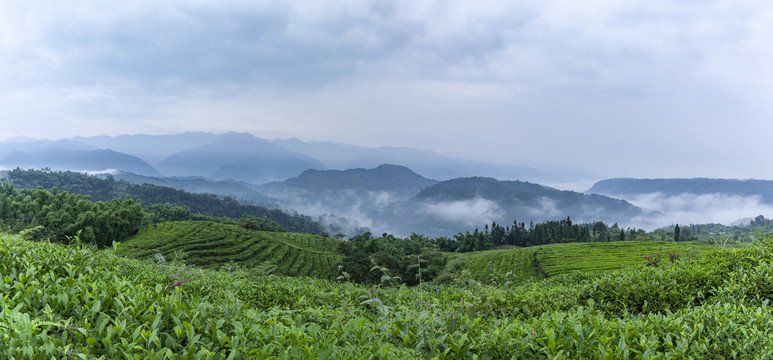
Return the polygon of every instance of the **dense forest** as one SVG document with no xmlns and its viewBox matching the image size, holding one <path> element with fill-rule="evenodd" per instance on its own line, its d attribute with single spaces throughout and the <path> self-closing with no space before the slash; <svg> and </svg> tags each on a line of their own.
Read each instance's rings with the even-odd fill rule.
<svg viewBox="0 0 773 360">
<path fill-rule="evenodd" d="M 50 191 L 41 188 L 18 190 L 7 183 L 0 183 L 0 226 L 4 229 L 16 232 L 26 230 L 29 238 L 40 240 L 50 239 L 55 241 L 64 242 L 79 235 L 83 241 L 102 247 L 108 246 L 114 241 L 120 241 L 137 232 L 143 220 L 144 214 L 139 204 L 130 198 L 94 202 L 80 195 L 61 192 L 55 187 Z"/>
</svg>

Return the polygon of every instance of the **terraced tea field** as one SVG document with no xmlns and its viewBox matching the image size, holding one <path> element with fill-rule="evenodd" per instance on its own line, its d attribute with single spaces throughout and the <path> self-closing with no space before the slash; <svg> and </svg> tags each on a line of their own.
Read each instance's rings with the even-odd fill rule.
<svg viewBox="0 0 773 360">
<path fill-rule="evenodd" d="M 294 276 L 306 276 L 322 278 L 329 278 L 336 274 L 335 264 L 341 259 L 336 252 L 339 240 L 308 234 L 260 232 L 245 229 L 238 226 L 205 221 L 183 221 L 150 225 L 142 228 L 138 234 L 128 239 L 120 248 L 118 254 L 124 256 L 143 259 L 152 258 L 158 252 L 168 260 L 182 256 L 186 263 L 204 267 L 217 268 L 232 261 L 242 267 L 254 267 L 266 261 L 270 261 L 277 266 L 276 272 L 283 275 Z"/>
<path fill-rule="evenodd" d="M 539 247 L 528 247 L 505 250 L 492 250 L 451 255 L 452 259 L 449 264 L 453 261 L 464 262 L 463 269 L 469 271 L 472 278 L 485 283 L 497 283 L 502 284 L 507 282 L 518 283 L 528 280 L 543 278 L 537 270 L 534 255 L 538 251 Z"/>
<path fill-rule="evenodd" d="M 675 254 L 680 258 L 696 256 L 709 249 L 715 249 L 716 247 L 686 243 L 651 241 L 626 241 L 622 242 L 586 243 L 556 244 L 541 246 L 537 252 L 537 259 L 543 273 L 548 276 L 579 271 L 605 271 L 614 270 L 630 266 L 648 263 L 644 256 L 660 254 L 660 262 L 665 263 L 670 262 L 669 253 Z"/>
<path fill-rule="evenodd" d="M 472 278 L 485 283 L 501 283 L 510 282 L 514 283 L 580 271 L 608 271 L 648 263 L 644 256 L 660 253 L 660 262 L 670 262 L 669 253 L 675 254 L 681 259 L 698 256 L 705 251 L 716 247 L 686 243 L 643 241 L 626 241 L 621 242 L 552 244 L 542 246 L 502 250 L 493 250 L 451 255 L 453 260 L 448 263 L 451 265 L 454 261 L 463 263 L 462 269 L 469 271 Z"/>
</svg>

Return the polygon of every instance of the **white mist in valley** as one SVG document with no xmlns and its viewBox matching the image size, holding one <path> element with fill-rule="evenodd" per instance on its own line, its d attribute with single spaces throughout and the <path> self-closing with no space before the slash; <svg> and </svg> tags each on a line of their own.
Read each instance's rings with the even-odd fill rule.
<svg viewBox="0 0 773 360">
<path fill-rule="evenodd" d="M 716 223 L 728 225 L 735 223 L 740 219 L 751 218 L 762 215 L 769 219 L 773 214 L 773 205 L 763 202 L 760 196 L 745 196 L 724 194 L 720 193 L 702 194 L 683 193 L 676 196 L 668 196 L 659 192 L 627 196 L 625 200 L 647 211 L 646 215 L 632 220 L 632 225 L 650 230 L 656 228 L 673 224 L 693 224 Z"/>
<path fill-rule="evenodd" d="M 493 201 L 481 198 L 459 201 L 451 201 L 432 203 L 422 203 L 423 211 L 431 215 L 437 216 L 443 220 L 458 223 L 471 228 L 476 227 L 484 226 L 484 224 L 490 224 L 494 221 L 502 222 L 506 214 L 497 203 Z"/>
</svg>

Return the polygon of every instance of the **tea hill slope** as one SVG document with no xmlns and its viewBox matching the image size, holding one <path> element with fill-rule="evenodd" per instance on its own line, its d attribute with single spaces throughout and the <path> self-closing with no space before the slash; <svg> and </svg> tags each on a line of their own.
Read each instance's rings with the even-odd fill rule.
<svg viewBox="0 0 773 360">
<path fill-rule="evenodd" d="M 339 240 L 309 234 L 264 232 L 250 230 L 234 225 L 205 221 L 182 221 L 149 225 L 141 228 L 137 235 L 129 238 L 120 248 L 119 255 L 142 259 L 152 258 L 158 253 L 166 259 L 180 258 L 187 263 L 210 268 L 218 268 L 231 262 L 241 267 L 249 268 L 261 265 L 265 262 L 276 266 L 276 273 L 289 276 L 307 276 L 321 278 L 332 278 L 336 273 L 335 265 L 339 262 L 341 257 L 336 252 Z"/>
<path fill-rule="evenodd" d="M 679 259 L 684 260 L 689 259 L 718 248 L 714 246 L 686 243 L 654 241 L 616 241 L 609 242 L 553 244 L 520 248 L 453 254 L 445 270 L 445 281 L 462 277 L 462 270 L 467 271 L 472 279 L 486 283 L 502 284 L 506 283 L 518 284 L 528 280 L 537 280 L 567 274 L 581 274 L 610 272 L 627 267 L 648 264 L 646 257 L 656 258 L 665 265 Z"/>
</svg>

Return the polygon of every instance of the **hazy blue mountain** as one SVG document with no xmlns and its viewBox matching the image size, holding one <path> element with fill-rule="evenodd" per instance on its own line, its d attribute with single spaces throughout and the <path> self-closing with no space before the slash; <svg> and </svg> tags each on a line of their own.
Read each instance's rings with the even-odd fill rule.
<svg viewBox="0 0 773 360">
<path fill-rule="evenodd" d="M 156 165 L 172 154 L 204 145 L 227 141 L 243 141 L 256 140 L 254 136 L 244 133 L 236 133 L 232 132 L 220 134 L 216 134 L 204 132 L 187 132 L 173 135 L 148 135 L 144 134 L 122 135 L 113 137 L 109 136 L 75 137 L 72 140 L 98 148 L 108 148 L 140 157 L 151 164 Z"/>
<path fill-rule="evenodd" d="M 217 134 L 198 132 L 189 132 L 175 135 L 146 135 L 142 134 L 115 136 L 75 137 L 71 139 L 98 148 L 108 148 L 140 157 L 163 171 L 167 164 L 159 165 L 162 161 L 175 154 L 199 147 L 223 142 L 264 141 L 278 146 L 290 152 L 301 154 L 321 162 L 324 166 L 315 165 L 308 168 L 342 170 L 360 168 L 373 168 L 382 164 L 394 164 L 408 167 L 422 176 L 433 179 L 446 180 L 459 177 L 484 176 L 507 180 L 523 180 L 537 182 L 559 183 L 570 182 L 596 177 L 578 170 L 557 169 L 541 166 L 539 170 L 529 166 L 501 164 L 450 157 L 433 151 L 399 147 L 366 147 L 333 142 L 303 141 L 295 138 L 267 140 L 258 138 L 246 133 L 232 133 Z M 241 167 L 237 164 L 224 164 L 224 168 L 213 169 L 212 172 L 219 170 L 226 176 L 238 179 L 250 179 L 259 174 L 255 174 L 255 169 Z M 209 174 L 195 173 L 198 175 L 209 176 Z M 299 174 L 294 172 L 289 177 Z"/>
<path fill-rule="evenodd" d="M 226 140 L 216 143 L 199 146 L 170 155 L 159 164 L 159 170 L 169 176 L 202 176 L 213 179 L 220 180 L 231 179 L 256 184 L 274 180 L 285 179 L 299 174 L 308 169 L 324 169 L 324 164 L 308 156 L 286 150 L 276 145 L 260 140 L 234 134 Z"/>
<path fill-rule="evenodd" d="M 599 181 L 586 192 L 625 197 L 646 194 L 659 193 L 664 196 L 677 196 L 683 194 L 695 194 L 699 195 L 710 194 L 720 194 L 744 196 L 760 196 L 763 201 L 769 204 L 773 204 L 773 181 L 769 180 L 712 179 L 708 178 L 676 179 L 645 179 L 618 178 Z"/>
<path fill-rule="evenodd" d="M 405 166 L 384 164 L 372 169 L 326 170 L 306 170 L 298 176 L 279 182 L 268 183 L 259 188 L 275 191 L 288 188 L 304 189 L 312 191 L 325 189 L 338 190 L 390 191 L 416 193 L 426 187 L 437 183 L 437 181 L 424 178 Z"/>
<path fill-rule="evenodd" d="M 0 142 L 0 159 L 14 152 L 23 152 L 28 153 L 33 152 L 37 152 L 50 149 L 79 150 L 96 150 L 97 148 L 75 141 L 65 139 L 56 141 L 41 139 L 35 139 L 19 137 Z"/>
<path fill-rule="evenodd" d="M 596 194 L 587 194 L 571 191 L 559 190 L 533 183 L 518 181 L 502 181 L 491 178 L 477 177 L 447 180 L 424 189 L 414 197 L 416 201 L 435 203 L 446 203 L 461 202 L 479 199 L 491 201 L 511 217 L 522 218 L 526 216 L 542 220 L 570 217 L 590 221 L 597 220 L 621 222 L 626 219 L 635 216 L 641 215 L 642 210 L 626 201 Z"/>
<path fill-rule="evenodd" d="M 383 147 L 366 147 L 330 142 L 307 142 L 293 138 L 281 140 L 269 140 L 273 143 L 287 149 L 312 156 L 320 160 L 330 169 L 372 168 L 382 164 L 395 164 L 405 166 L 422 175 L 429 178 L 444 180 L 460 177 L 477 176 L 486 176 L 504 179 L 524 179 L 538 181 L 563 181 L 585 176 L 585 174 L 561 174 L 544 172 L 527 166 L 521 166 L 490 163 L 449 157 L 430 150 L 421 150 L 413 148 Z"/>
<path fill-rule="evenodd" d="M 51 147 L 43 150 L 26 152 L 22 151 L 15 151 L 4 156 L 0 162 L 0 166 L 7 168 L 37 169 L 48 168 L 55 170 L 90 171 L 101 171 L 109 169 L 120 170 L 148 176 L 160 176 L 160 172 L 138 157 L 110 150 L 69 150 L 63 147 Z"/>
</svg>

